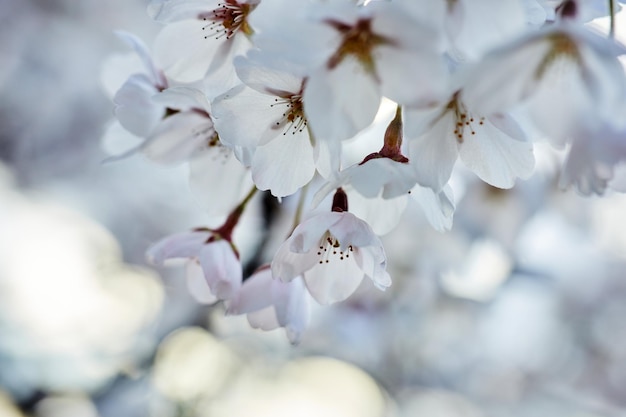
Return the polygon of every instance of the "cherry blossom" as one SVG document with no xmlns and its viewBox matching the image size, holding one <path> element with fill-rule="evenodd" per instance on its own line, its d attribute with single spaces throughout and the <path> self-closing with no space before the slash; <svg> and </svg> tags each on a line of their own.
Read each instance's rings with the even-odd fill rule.
<svg viewBox="0 0 626 417">
<path fill-rule="evenodd" d="M 286 282 L 302 275 L 309 292 L 320 304 L 329 304 L 344 300 L 354 292 L 366 275 L 382 291 L 391 285 L 391 279 L 386 270 L 386 257 L 381 241 L 374 233 L 369 225 L 352 214 L 342 209 L 347 207 L 345 193 L 339 189 L 334 198 L 334 211 L 315 214 L 297 226 L 291 235 L 280 247 L 275 255 L 271 265 L 273 276 Z"/>
<path fill-rule="evenodd" d="M 307 118 L 304 110 L 302 96 L 305 80 L 286 71 L 277 69 L 254 60 L 239 58 L 235 62 L 239 78 L 245 83 L 216 98 L 212 104 L 216 127 L 222 141 L 232 146 L 238 146 L 249 148 L 252 154 L 251 165 L 252 176 L 255 183 L 261 190 L 271 190 L 273 195 L 280 197 L 292 194 L 311 180 L 315 172 L 314 148 L 307 126 Z"/>
<path fill-rule="evenodd" d="M 498 113 L 484 116 L 470 111 L 460 99 L 458 94 L 454 94 L 445 107 L 427 111 L 409 110 L 405 112 L 406 134 L 409 139 L 409 156 L 417 175 L 418 183 L 439 192 L 448 181 L 458 157 L 484 181 L 499 188 L 511 188 L 518 177 L 524 178 L 530 175 L 534 166 L 533 146 L 513 118 L 506 114 Z"/>
<path fill-rule="evenodd" d="M 235 296 L 241 285 L 242 277 L 241 265 L 237 254 L 229 241 L 207 229 L 197 229 L 192 231 L 171 235 L 157 242 L 146 251 L 149 262 L 161 267 L 167 259 L 184 258 L 190 261 L 199 263 L 204 272 L 204 276 L 211 291 L 218 299 L 227 300 Z"/>
<path fill-rule="evenodd" d="M 214 96 L 233 86 L 236 80 L 231 61 L 235 56 L 244 53 L 252 46 L 248 38 L 252 33 L 252 29 L 248 23 L 248 16 L 258 4 L 258 0 L 209 0 L 205 1 L 191 0 L 152 0 L 148 11 L 154 19 L 165 24 L 155 41 L 155 59 L 164 70 L 167 76 L 181 82 L 192 82 L 204 79 L 209 95 Z"/>
</svg>

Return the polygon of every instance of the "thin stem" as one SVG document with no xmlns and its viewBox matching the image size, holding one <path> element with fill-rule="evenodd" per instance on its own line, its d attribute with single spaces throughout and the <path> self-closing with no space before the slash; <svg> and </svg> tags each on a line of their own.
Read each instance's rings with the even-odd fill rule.
<svg viewBox="0 0 626 417">
<path fill-rule="evenodd" d="M 610 26 L 609 37 L 612 39 L 616 38 L 615 37 L 615 0 L 608 0 L 609 2 Z"/>
<path fill-rule="evenodd" d="M 229 215 L 226 220 L 224 224 L 214 231 L 222 238 L 231 241 L 232 237 L 232 233 L 234 228 L 238 223 L 240 218 L 244 211 L 246 206 L 251 199 L 257 191 L 257 189 L 254 185 L 253 187 L 246 196 L 241 202 Z"/>
<path fill-rule="evenodd" d="M 308 188 L 308 184 L 306 184 L 301 190 L 298 202 L 294 216 L 294 219 L 291 230 L 290 235 L 300 223 L 305 200 Z"/>
</svg>

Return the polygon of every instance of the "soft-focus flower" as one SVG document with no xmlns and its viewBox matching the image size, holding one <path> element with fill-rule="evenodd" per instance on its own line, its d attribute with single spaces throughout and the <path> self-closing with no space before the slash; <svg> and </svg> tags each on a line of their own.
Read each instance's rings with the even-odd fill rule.
<svg viewBox="0 0 626 417">
<path fill-rule="evenodd" d="M 297 344 L 300 340 L 302 334 L 308 325 L 310 317 L 309 296 L 301 277 L 297 277 L 289 282 L 274 279 L 269 265 L 264 265 L 248 278 L 244 282 L 240 290 L 234 298 L 227 303 L 227 314 L 235 315 L 246 314 L 250 325 L 254 328 L 259 328 L 266 331 L 281 327 L 285 328 L 288 338 L 292 344 Z"/>
<path fill-rule="evenodd" d="M 303 105 L 302 96 L 305 80 L 286 71 L 274 68 L 267 63 L 262 63 L 257 60 L 240 58 L 235 61 L 238 75 L 244 83 L 213 100 L 212 106 L 217 130 L 221 140 L 230 145 L 248 148 L 252 154 L 251 169 L 254 182 L 262 190 L 270 190 L 273 195 L 280 197 L 292 194 L 311 180 L 315 172 L 314 146 L 310 137 Z"/>
<path fill-rule="evenodd" d="M 334 211 L 313 215 L 296 227 L 292 234 L 279 248 L 272 263 L 272 271 L 274 276 L 284 281 L 289 281 L 302 275 L 310 294 L 321 304 L 328 304 L 344 300 L 355 291 L 365 276 L 369 277 L 378 288 L 383 290 L 391 285 L 391 279 L 386 270 L 386 258 L 382 243 L 368 224 L 346 211 Z"/>
<path fill-rule="evenodd" d="M 328 140 L 343 140 L 353 136 L 372 122 L 384 95 L 401 104 L 426 105 L 439 100 L 445 86 L 446 74 L 441 53 L 443 49 L 442 37 L 438 27 L 425 19 L 418 18 L 404 2 L 371 2 L 364 7 L 346 2 L 332 2 L 313 5 L 318 8 L 300 28 L 300 34 L 286 34 L 279 28 L 263 27 L 255 41 L 262 49 L 280 37 L 290 39 L 292 44 L 282 53 L 283 59 L 294 61 L 304 66 L 308 78 L 304 93 L 304 103 L 312 130 L 316 137 Z M 260 4 L 258 18 L 270 16 Z M 298 49 L 306 51 L 307 56 L 303 58 Z"/>
<path fill-rule="evenodd" d="M 256 0 L 153 0 L 149 6 L 148 11 L 155 20 L 166 24 L 155 40 L 155 56 L 157 61 L 169 77 L 181 82 L 192 82 L 201 80 L 206 77 L 208 94 L 212 97 L 235 85 L 236 77 L 231 62 L 236 55 L 243 54 L 252 46 L 248 38 L 253 32 L 247 21 L 248 16 L 260 1 Z"/>
<path fill-rule="evenodd" d="M 565 21 L 537 31 L 505 45 L 488 55 L 467 77 L 461 95 L 462 102 L 479 114 L 490 114 L 507 111 L 523 104 L 534 124 L 557 146 L 563 146 L 579 129 L 586 129 L 583 125 L 601 124 L 619 119 L 624 111 L 624 98 L 626 94 L 626 79 L 623 68 L 615 55 L 623 51 L 611 40 L 603 38 L 573 22 Z"/>
<path fill-rule="evenodd" d="M 204 272 L 204 276 L 211 291 L 218 299 L 227 300 L 235 296 L 241 285 L 242 279 L 242 271 L 239 257 L 230 241 L 221 237 L 218 233 L 205 228 L 176 234 L 167 237 L 154 244 L 147 250 L 146 256 L 153 265 L 162 266 L 167 259 L 184 258 L 190 261 L 199 263 Z"/>
</svg>

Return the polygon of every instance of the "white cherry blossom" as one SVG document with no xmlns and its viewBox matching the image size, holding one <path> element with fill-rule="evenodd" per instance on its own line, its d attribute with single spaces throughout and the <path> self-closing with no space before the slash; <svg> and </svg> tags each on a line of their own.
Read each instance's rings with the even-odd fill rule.
<svg viewBox="0 0 626 417">
<path fill-rule="evenodd" d="M 523 104 L 534 124 L 557 146 L 561 146 L 586 124 L 598 124 L 616 120 L 623 114 L 626 91 L 626 79 L 623 68 L 615 56 L 623 50 L 610 40 L 602 38 L 589 30 L 573 22 L 563 22 L 534 32 L 503 46 L 486 57 L 467 77 L 461 96 L 464 103 L 480 115 L 506 111 Z"/>
<path fill-rule="evenodd" d="M 343 211 L 332 211 L 313 215 L 297 226 L 289 238 L 280 246 L 271 264 L 273 276 L 284 281 L 290 281 L 299 276 L 303 276 L 307 288 L 313 297 L 321 304 L 329 304 L 344 300 L 354 292 L 365 276 L 369 277 L 378 288 L 383 290 L 391 285 L 391 279 L 386 270 L 386 257 L 381 241 L 374 233 L 369 225 L 349 212 Z"/>
<path fill-rule="evenodd" d="M 248 38 L 252 33 L 252 29 L 248 23 L 248 16 L 258 4 L 258 0 L 153 0 L 148 10 L 154 19 L 166 24 L 155 40 L 155 59 L 164 70 L 167 76 L 181 82 L 192 82 L 204 79 L 208 93 L 212 97 L 235 85 L 236 78 L 232 65 L 232 59 L 250 48 L 251 44 Z"/>
<path fill-rule="evenodd" d="M 441 191 L 450 178 L 454 166 L 459 156 L 465 165 L 484 181 L 499 188 L 512 188 L 516 178 L 526 178 L 531 174 L 534 166 L 533 147 L 517 123 L 509 115 L 498 113 L 483 116 L 468 109 L 460 99 L 458 94 L 454 94 L 445 107 L 427 111 L 405 109 L 405 133 L 409 142 L 409 158 L 416 172 L 417 180 L 420 185 L 432 188 L 436 192 Z"/>
<path fill-rule="evenodd" d="M 217 299 L 228 300 L 235 296 L 241 286 L 242 276 L 242 270 L 238 255 L 230 241 L 207 229 L 198 229 L 191 231 L 172 235 L 165 238 L 152 245 L 146 252 L 148 261 L 158 266 L 162 266 L 167 259 L 183 258 L 192 262 L 198 262 L 203 270 L 204 276 L 211 291 Z"/>
<path fill-rule="evenodd" d="M 252 177 L 259 189 L 271 191 L 273 195 L 280 197 L 292 194 L 311 180 L 315 172 L 314 145 L 309 133 L 302 97 L 305 80 L 286 71 L 277 69 L 257 61 L 240 57 L 235 63 L 239 77 L 245 83 L 216 98 L 212 104 L 216 127 L 222 141 L 232 146 L 241 146 L 249 149 L 252 155 L 251 164 Z"/>
</svg>

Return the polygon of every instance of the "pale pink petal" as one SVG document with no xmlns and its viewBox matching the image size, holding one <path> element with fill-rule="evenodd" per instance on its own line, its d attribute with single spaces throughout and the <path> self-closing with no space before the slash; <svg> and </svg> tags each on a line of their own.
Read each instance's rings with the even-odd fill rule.
<svg viewBox="0 0 626 417">
<path fill-rule="evenodd" d="M 380 241 L 371 228 L 367 223 L 360 219 L 350 212 L 345 212 L 341 213 L 334 213 L 340 220 L 334 224 L 329 228 L 330 232 L 339 242 L 341 246 L 341 249 L 345 251 L 349 245 L 358 246 L 366 246 L 380 244 Z"/>
<path fill-rule="evenodd" d="M 312 215 L 296 227 L 288 241 L 290 241 L 289 250 L 298 253 L 306 253 L 319 244 L 320 241 L 325 232 L 342 219 L 341 213 L 331 212 L 326 212 L 320 214 Z"/>
<path fill-rule="evenodd" d="M 391 279 L 385 268 L 386 268 L 386 260 L 384 251 L 382 246 L 368 246 L 355 249 L 353 253 L 355 263 L 373 282 L 376 287 L 383 291 L 387 288 L 391 286 Z"/>
<path fill-rule="evenodd" d="M 411 196 L 419 203 L 428 221 L 437 231 L 442 232 L 451 230 L 455 205 L 451 187 L 447 184 L 441 192 L 436 193 L 430 188 L 416 185 L 411 192 Z"/>
<path fill-rule="evenodd" d="M 159 122 L 165 114 L 165 107 L 154 102 L 152 98 L 158 91 L 151 81 L 144 74 L 137 74 L 130 77 L 117 92 L 113 99 L 115 106 L 115 115 L 123 126 L 132 133 L 138 136 L 147 136 L 150 132 Z"/>
<path fill-rule="evenodd" d="M 289 65 L 286 63 L 274 63 L 267 60 L 262 60 L 263 55 L 257 54 L 251 54 L 252 56 L 259 57 L 254 60 L 240 56 L 235 58 L 234 63 L 238 77 L 245 84 L 249 87 L 263 94 L 270 94 L 274 96 L 278 93 L 287 94 L 295 94 L 300 91 L 302 84 L 302 78 L 286 71 L 284 67 Z M 273 64 L 278 68 L 274 68 L 271 64 Z M 279 69 L 281 64 L 282 70 Z"/>
<path fill-rule="evenodd" d="M 379 196 L 375 198 L 365 198 L 359 193 L 350 189 L 346 189 L 350 205 L 350 212 L 370 225 L 373 231 L 377 235 L 384 235 L 392 231 L 398 225 L 407 206 L 407 195 L 390 199 L 386 199 Z"/>
<path fill-rule="evenodd" d="M 295 253 L 290 250 L 291 243 L 291 239 L 287 239 L 278 249 L 271 264 L 272 273 L 274 277 L 283 281 L 288 281 L 292 280 L 318 263 L 320 258 L 314 250 L 306 253 Z"/>
<path fill-rule="evenodd" d="M 148 248 L 146 252 L 147 260 L 151 263 L 157 265 L 162 265 L 165 260 L 175 258 L 197 258 L 200 252 L 207 239 L 211 236 L 211 232 L 197 231 L 174 234 L 162 239 Z"/>
<path fill-rule="evenodd" d="M 147 47 L 142 40 L 133 34 L 125 31 L 115 31 L 116 35 L 127 44 L 132 47 L 141 60 L 145 68 L 148 72 L 153 85 L 163 88 L 166 88 L 168 83 L 161 70 L 157 68 L 153 61 L 150 53 Z"/>
<path fill-rule="evenodd" d="M 208 284 L 213 294 L 218 298 L 222 300 L 227 300 L 233 298 L 240 289 L 242 281 L 242 273 L 241 264 L 234 252 L 230 243 L 225 240 L 218 240 L 202 246 L 199 256 L 199 260 L 205 275 Z"/>
<path fill-rule="evenodd" d="M 203 271 L 197 260 L 190 260 L 186 266 L 186 270 L 187 288 L 192 297 L 198 302 L 204 304 L 212 304 L 219 300 L 217 298 L 212 292 L 206 281 Z"/>
<path fill-rule="evenodd" d="M 256 272 L 251 276 L 245 280 L 240 290 L 234 298 L 228 302 L 227 314 L 236 315 L 245 314 L 263 309 L 274 304 L 274 290 L 273 286 L 275 281 L 272 276 L 271 269 L 265 268 Z M 275 282 L 285 284 L 280 281 Z"/>
<path fill-rule="evenodd" d="M 275 309 L 270 306 L 258 311 L 252 312 L 247 314 L 247 318 L 249 323 L 252 328 L 260 329 L 266 331 L 274 330 L 280 327 L 276 315 Z"/>
</svg>

